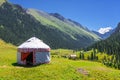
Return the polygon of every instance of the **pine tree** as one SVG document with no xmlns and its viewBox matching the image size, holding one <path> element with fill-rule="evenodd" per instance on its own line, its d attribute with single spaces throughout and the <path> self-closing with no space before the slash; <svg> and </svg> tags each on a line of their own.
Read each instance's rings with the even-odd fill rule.
<svg viewBox="0 0 120 80">
<path fill-rule="evenodd" d="M 92 51 L 91 54 L 91 60 L 94 60 L 94 55 Z"/>
</svg>

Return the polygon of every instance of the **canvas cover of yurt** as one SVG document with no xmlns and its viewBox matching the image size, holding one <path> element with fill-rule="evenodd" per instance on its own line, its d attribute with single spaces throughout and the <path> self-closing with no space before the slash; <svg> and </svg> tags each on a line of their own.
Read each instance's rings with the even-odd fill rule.
<svg viewBox="0 0 120 80">
<path fill-rule="evenodd" d="M 42 41 L 39 39 L 35 37 L 33 37 L 29 39 L 18 47 L 17 58 L 17 63 L 23 65 L 35 65 L 45 63 L 49 63 L 50 61 L 50 47 Z"/>
</svg>

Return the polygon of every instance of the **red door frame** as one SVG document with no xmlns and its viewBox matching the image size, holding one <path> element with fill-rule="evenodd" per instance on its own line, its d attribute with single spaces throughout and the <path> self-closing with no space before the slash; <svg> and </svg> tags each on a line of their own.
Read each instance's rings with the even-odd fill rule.
<svg viewBox="0 0 120 80">
<path fill-rule="evenodd" d="M 25 61 L 27 57 L 31 52 L 21 52 L 21 61 L 25 63 L 26 65 L 26 61 Z M 34 66 L 35 63 L 35 55 L 34 51 L 32 52 L 33 56 L 33 61 L 32 62 Z"/>
</svg>

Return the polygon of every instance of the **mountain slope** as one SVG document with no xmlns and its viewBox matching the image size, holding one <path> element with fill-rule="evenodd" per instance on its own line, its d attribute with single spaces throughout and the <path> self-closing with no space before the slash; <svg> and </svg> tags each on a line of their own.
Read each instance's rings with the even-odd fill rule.
<svg viewBox="0 0 120 80">
<path fill-rule="evenodd" d="M 65 19 L 63 16 L 61 20 L 59 16 L 59 19 L 58 17 L 54 17 L 52 14 L 52 16 L 47 13 L 46 13 L 42 11 L 38 11 L 33 9 L 30 9 L 26 12 L 32 15 L 43 24 L 46 25 L 51 25 L 57 28 L 58 28 L 65 33 L 69 35 L 73 35 L 74 36 L 70 36 L 73 37 L 75 40 L 76 38 L 75 39 L 74 34 L 77 34 L 83 36 L 87 36 L 92 38 L 96 40 L 98 40 L 98 36 L 97 36 L 91 32 L 91 33 L 85 30 L 85 28 L 84 30 L 82 26 L 78 26 L 71 21 L 66 19 Z"/>
<path fill-rule="evenodd" d="M 1 49 L 6 48 L 4 49 L 9 48 L 17 48 L 15 46 L 9 43 L 9 44 L 0 39 L 0 47 Z"/>
<path fill-rule="evenodd" d="M 58 29 L 62 32 L 68 35 L 73 39 L 78 41 L 78 40 L 82 42 L 81 45 L 84 44 L 82 45 L 86 45 L 90 42 L 91 44 L 93 40 L 94 43 L 94 41 L 98 41 L 99 39 L 99 37 L 93 33 L 88 31 L 81 26 L 79 24 L 79 26 L 74 23 L 71 21 L 58 14 L 57 15 L 53 13 L 52 15 L 44 12 L 42 11 L 38 11 L 33 9 L 29 9 L 28 8 L 27 13 L 33 16 L 44 25 L 47 25 L 45 26 L 50 25 L 54 27 L 54 28 Z M 84 39 L 85 38 L 87 39 Z"/>
<path fill-rule="evenodd" d="M 84 29 L 79 27 L 75 24 L 74 23 L 67 20 L 67 22 L 64 22 L 53 16 L 41 11 L 40 12 L 32 9 L 27 10 L 22 8 L 22 7 L 18 5 L 14 5 L 10 3 L 6 2 L 4 2 L 0 7 L 0 38 L 7 42 L 9 42 L 13 44 L 18 45 L 20 44 L 29 38 L 33 36 L 35 36 L 41 39 L 46 43 L 52 47 L 50 48 L 64 48 L 77 49 L 85 47 L 99 40 L 99 37 L 94 34 L 91 32 L 89 32 Z"/>
<path fill-rule="evenodd" d="M 103 64 L 107 66 L 112 67 L 119 69 L 120 69 L 120 23 L 119 23 L 115 30 L 115 31 L 110 37 L 106 39 L 96 43 L 87 49 L 96 49 L 100 52 L 109 54 L 111 57 L 111 58 L 106 59 L 105 55 L 104 58 L 102 62 Z"/>
<path fill-rule="evenodd" d="M 112 33 L 110 37 L 106 39 L 96 43 L 89 48 L 95 48 L 99 50 L 101 52 L 105 52 L 109 54 L 115 54 L 115 55 L 119 54 L 120 50 L 119 47 L 120 49 L 120 23 L 119 23 L 115 30 L 115 32 L 113 32 L 113 35 Z"/>
</svg>

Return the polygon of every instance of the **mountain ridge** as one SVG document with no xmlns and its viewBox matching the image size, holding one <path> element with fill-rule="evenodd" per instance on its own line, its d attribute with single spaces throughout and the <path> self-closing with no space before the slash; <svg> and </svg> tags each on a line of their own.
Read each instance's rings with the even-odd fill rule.
<svg viewBox="0 0 120 80">
<path fill-rule="evenodd" d="M 90 45 L 99 40 L 99 37 L 91 32 L 89 32 L 79 26 L 76 25 L 69 21 L 68 22 L 64 22 L 53 16 L 50 16 L 50 14 L 45 12 L 39 11 L 34 10 L 28 11 L 28 9 L 25 9 L 20 6 L 16 4 L 12 4 L 8 2 L 4 2 L 0 7 L 0 13 L 1 11 L 0 18 L 1 16 L 0 25 L 0 38 L 1 38 L 5 41 L 11 43 L 15 45 L 19 45 L 20 44 L 29 38 L 35 36 L 41 39 L 46 43 L 52 47 L 50 48 L 63 48 L 74 49 L 78 49 L 89 46 Z M 8 35 L 9 33 L 9 36 L 5 36 Z"/>
<path fill-rule="evenodd" d="M 61 26 L 61 27 L 58 28 L 62 28 L 64 26 L 66 26 L 64 27 L 65 28 L 67 29 L 68 25 L 69 25 L 69 28 L 71 27 L 72 29 L 76 29 L 76 32 L 79 32 L 80 33 L 77 29 L 80 29 L 80 28 L 85 29 L 81 25 L 80 28 L 78 28 L 79 27 L 74 24 L 74 26 L 72 26 L 72 27 L 70 26 L 71 24 L 68 24 L 66 25 L 66 23 L 63 23 L 64 21 L 59 21 L 59 19 L 56 19 L 56 17 L 53 16 L 48 17 L 50 19 L 49 21 L 53 22 L 58 21 L 59 23 L 57 23 L 57 25 L 55 25 L 53 24 L 53 26 Z M 32 15 L 37 18 L 38 16 L 34 16 L 34 14 L 33 14 L 35 12 L 36 14 L 39 15 L 38 13 L 40 13 L 40 15 L 42 15 L 43 18 L 41 20 L 40 18 L 38 20 L 40 20 L 42 22 L 42 20 L 44 18 L 46 19 L 47 16 L 49 16 L 49 14 L 46 14 L 45 16 L 42 14 L 44 12 L 42 11 L 42 13 L 41 13 L 41 11 L 38 12 L 38 11 L 36 12 L 36 10 L 33 9 L 28 9 L 28 13 Z M 76 28 L 72 28 L 72 27 L 77 27 L 77 29 Z M 65 25 L 61 26 L 62 24 L 65 24 Z M 65 20 L 65 18 L 64 19 L 65 21 L 67 21 L 67 19 Z M 61 23 L 60 25 L 59 23 Z M 88 33 L 86 32 L 86 33 Z M 33 11 L 33 12 L 32 11 Z M 54 20 L 55 19 L 55 20 Z M 68 23 L 68 22 L 67 22 Z M 44 23 L 43 23 L 44 24 Z M 52 24 L 52 23 L 51 24 Z M 71 30 L 72 31 L 72 30 Z M 84 30 L 83 30 L 84 31 Z M 67 32 L 67 31 L 66 32 Z M 92 34 L 92 33 L 91 34 Z"/>
</svg>

